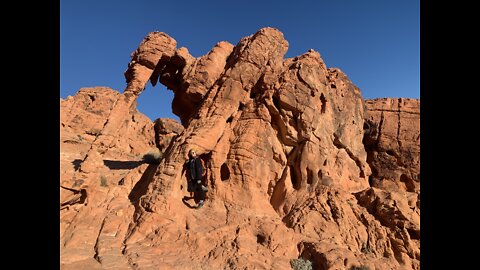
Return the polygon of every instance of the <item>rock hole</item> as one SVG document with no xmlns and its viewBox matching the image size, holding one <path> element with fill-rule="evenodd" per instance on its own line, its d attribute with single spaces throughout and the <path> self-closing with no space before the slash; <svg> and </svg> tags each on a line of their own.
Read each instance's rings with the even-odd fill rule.
<svg viewBox="0 0 480 270">
<path fill-rule="evenodd" d="M 395 153 L 391 150 L 387 150 L 386 153 L 391 156 L 395 156 Z"/>
<path fill-rule="evenodd" d="M 326 105 L 327 101 L 323 93 L 322 93 L 320 97 L 320 100 L 322 104 L 321 105 L 321 112 L 322 114 L 325 113 L 326 109 Z"/>
<path fill-rule="evenodd" d="M 327 160 L 326 158 L 323 164 L 323 166 L 326 166 L 327 164 Z"/>
<path fill-rule="evenodd" d="M 256 92 L 252 90 L 250 93 L 250 97 L 251 99 L 255 99 L 256 95 Z"/>
<path fill-rule="evenodd" d="M 227 120 L 227 121 L 225 122 L 230 123 L 233 121 L 233 116 L 230 116 Z"/>
<path fill-rule="evenodd" d="M 322 170 L 319 170 L 318 173 L 318 177 L 319 179 L 323 179 L 323 174 Z"/>
<path fill-rule="evenodd" d="M 243 111 L 244 107 L 244 104 L 242 103 L 240 103 L 238 109 L 238 111 Z"/>
<path fill-rule="evenodd" d="M 230 171 L 227 164 L 225 163 L 223 164 L 222 165 L 220 171 L 221 175 L 221 179 L 222 181 L 226 181 L 229 180 L 230 176 Z"/>
<path fill-rule="evenodd" d="M 258 244 L 263 245 L 264 245 L 266 241 L 266 237 L 264 235 L 258 234 L 256 236 L 257 242 Z"/>
<path fill-rule="evenodd" d="M 405 183 L 406 190 L 409 192 L 415 192 L 415 186 L 412 179 L 406 175 L 404 174 L 402 174 L 400 178 L 400 181 L 404 183 Z"/>
</svg>

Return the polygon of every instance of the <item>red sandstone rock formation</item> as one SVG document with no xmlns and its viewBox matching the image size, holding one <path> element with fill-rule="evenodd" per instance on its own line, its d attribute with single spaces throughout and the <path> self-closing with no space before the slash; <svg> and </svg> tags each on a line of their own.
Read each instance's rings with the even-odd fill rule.
<svg viewBox="0 0 480 270">
<path fill-rule="evenodd" d="M 154 121 L 155 138 L 155 142 L 157 147 L 162 153 L 166 151 L 168 146 L 169 146 L 171 141 L 184 130 L 184 127 L 176 121 L 172 119 L 166 118 L 160 118 Z"/>
<path fill-rule="evenodd" d="M 388 190 L 399 190 L 419 193 L 420 187 L 420 104 L 419 100 L 402 98 L 396 99 L 385 98 L 381 99 L 367 100 L 366 105 L 368 116 L 366 122 L 365 146 L 369 153 L 368 161 L 372 169 L 372 186 Z"/>
<path fill-rule="evenodd" d="M 62 103 L 61 109 L 79 115 L 78 110 L 88 111 L 103 105 L 103 116 L 82 124 L 72 123 L 74 117 L 61 118 L 61 131 L 77 124 L 79 133 L 99 127 L 95 137 L 90 137 L 85 152 L 86 158 L 78 162 L 76 171 L 62 163 L 62 170 L 69 171 L 70 178 L 62 180 L 60 189 L 74 189 L 66 202 L 79 202 L 68 208 L 61 205 L 61 269 L 99 268 L 132 269 L 291 269 L 290 261 L 301 257 L 313 261 L 315 269 L 346 269 L 362 265 L 375 269 L 419 269 L 419 189 L 415 183 L 419 181 L 419 140 L 412 136 L 420 134 L 418 126 L 408 112 L 418 112 L 419 103 L 386 101 L 391 107 L 380 105 L 375 101 L 364 101 L 359 90 L 339 69 L 326 67 L 318 52 L 311 50 L 295 58 L 283 59 L 288 43 L 281 32 L 272 28 L 264 28 L 253 35 L 244 38 L 235 46 L 221 41 L 205 56 L 194 58 L 183 48 L 175 49 L 176 42 L 166 34 L 157 32 L 149 34 L 133 54 L 126 75 L 128 85 L 123 94 L 111 95 L 98 104 L 80 102 L 84 97 L 78 94 L 73 104 L 83 104 L 76 107 Z M 127 163 L 106 165 L 104 161 L 136 152 L 121 146 L 130 139 L 131 125 L 139 125 L 135 119 L 135 101 L 149 79 L 153 86 L 159 81 L 174 92 L 173 112 L 180 117 L 183 127 L 169 120 L 162 119 L 142 126 L 145 137 L 135 136 L 147 146 L 155 145 L 164 152 L 160 164 Z M 191 208 L 195 203 L 186 190 L 185 162 L 190 148 L 196 148 L 208 169 L 204 180 L 209 189 L 206 205 L 198 210 Z M 393 151 L 396 163 L 392 165 L 392 160 L 388 151 Z M 369 129 L 364 139 L 364 122 Z M 389 109 L 397 118 L 388 116 Z"/>
<path fill-rule="evenodd" d="M 114 106 L 121 95 L 116 91 L 112 89 L 103 87 L 95 88 L 82 88 L 74 97 L 70 96 L 65 100 L 60 100 L 60 122 L 61 166 L 61 184 L 72 179 L 72 174 L 81 164 L 95 139 L 102 134 L 104 125 L 109 117 Z M 154 138 L 153 123 L 145 116 L 135 110 L 126 113 L 131 121 L 125 122 L 120 130 L 121 135 L 114 137 L 113 142 L 116 146 L 107 153 L 102 153 L 102 158 L 98 161 L 100 165 L 105 164 L 104 160 L 129 160 L 136 159 L 150 149 L 155 147 Z"/>
</svg>

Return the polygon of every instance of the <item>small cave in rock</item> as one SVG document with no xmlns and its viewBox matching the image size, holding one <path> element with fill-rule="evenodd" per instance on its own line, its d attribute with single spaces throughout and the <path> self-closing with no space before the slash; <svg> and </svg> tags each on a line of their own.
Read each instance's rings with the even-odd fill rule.
<svg viewBox="0 0 480 270">
<path fill-rule="evenodd" d="M 323 179 L 323 174 L 322 170 L 319 170 L 318 173 L 318 177 L 320 180 Z"/>
<path fill-rule="evenodd" d="M 256 236 L 257 241 L 256 239 L 256 241 L 258 244 L 263 245 L 266 243 L 266 237 L 264 235 L 258 234 Z"/>
<path fill-rule="evenodd" d="M 222 164 L 220 171 L 221 176 L 221 180 L 224 181 L 225 181 L 229 180 L 230 176 L 230 171 L 228 166 L 225 162 L 224 164 Z"/>
<path fill-rule="evenodd" d="M 326 105 L 327 101 L 323 93 L 322 93 L 320 97 L 321 105 L 321 112 L 322 114 L 325 113 L 326 109 Z"/>
<path fill-rule="evenodd" d="M 233 116 L 231 116 L 227 119 L 226 123 L 231 123 L 233 120 Z"/>
<path fill-rule="evenodd" d="M 395 154 L 393 150 L 387 150 L 386 153 L 391 156 L 395 156 Z"/>
</svg>

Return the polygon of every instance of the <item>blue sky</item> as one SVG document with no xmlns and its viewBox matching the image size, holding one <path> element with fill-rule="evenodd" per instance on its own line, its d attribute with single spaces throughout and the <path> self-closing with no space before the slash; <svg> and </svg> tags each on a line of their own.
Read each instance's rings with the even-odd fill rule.
<svg viewBox="0 0 480 270">
<path fill-rule="evenodd" d="M 364 98 L 389 97 L 401 97 L 420 98 L 420 0 L 393 0 L 279 1 L 122 1 L 60 0 L 60 97 L 65 98 L 76 93 L 81 87 L 107 86 L 122 92 L 126 85 L 123 74 L 130 59 L 130 55 L 138 46 L 147 33 L 153 31 L 165 32 L 177 41 L 177 47 L 186 47 L 193 56 L 198 57 L 207 53 L 218 42 L 224 40 L 235 45 L 241 38 L 252 34 L 262 27 L 274 27 L 280 30 L 289 43 L 289 49 L 285 57 L 293 57 L 304 53 L 311 48 L 319 52 L 328 67 L 337 67 L 344 71 L 353 83 L 359 87 Z M 160 117 L 178 118 L 170 112 L 173 93 L 160 84 L 154 87 L 149 84 L 138 100 L 137 109 L 153 120 Z"/>
</svg>

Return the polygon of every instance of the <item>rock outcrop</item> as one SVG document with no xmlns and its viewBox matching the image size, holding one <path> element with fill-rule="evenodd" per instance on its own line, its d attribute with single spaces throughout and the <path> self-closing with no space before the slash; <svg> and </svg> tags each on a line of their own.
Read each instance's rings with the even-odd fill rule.
<svg viewBox="0 0 480 270">
<path fill-rule="evenodd" d="M 416 99 L 400 98 L 396 99 L 390 98 L 383 98 L 379 99 L 366 100 L 367 117 L 365 123 L 364 145 L 367 151 L 367 160 L 372 170 L 370 178 L 370 188 L 355 195 L 359 200 L 359 204 L 363 206 L 374 216 L 378 219 L 383 226 L 390 229 L 389 238 L 396 258 L 400 263 L 408 265 L 418 263 L 414 260 L 420 260 L 420 102 Z"/>
<path fill-rule="evenodd" d="M 121 95 L 116 91 L 112 89 L 104 87 L 97 87 L 95 88 L 83 88 L 79 90 L 77 94 L 60 101 L 60 123 L 61 167 L 61 185 L 64 180 L 72 180 L 72 172 L 79 168 L 83 160 L 97 137 L 101 136 L 105 124 L 109 118 L 114 107 Z M 115 136 L 112 142 L 116 146 L 107 153 L 101 153 L 101 158 L 97 161 L 100 165 L 105 164 L 104 160 L 115 159 L 122 159 L 127 160 L 136 159 L 150 149 L 155 147 L 153 123 L 145 116 L 134 109 L 127 113 L 129 121 L 125 121 L 121 131 L 121 135 Z"/>
<path fill-rule="evenodd" d="M 419 100 L 402 98 L 396 99 L 384 98 L 382 99 L 367 100 L 366 105 L 368 116 L 365 122 L 366 127 L 366 131 L 364 143 L 369 155 L 367 160 L 372 168 L 371 185 L 380 188 L 387 190 L 399 190 L 419 193 L 420 189 L 420 107 Z"/>
<path fill-rule="evenodd" d="M 166 118 L 160 118 L 154 121 L 155 141 L 157 147 L 162 153 L 166 151 L 172 140 L 177 136 L 183 132 L 184 127 L 176 121 L 172 119 Z"/>
<path fill-rule="evenodd" d="M 338 68 L 327 68 L 318 52 L 311 50 L 300 56 L 283 59 L 289 44 L 277 29 L 263 28 L 253 35 L 241 39 L 237 45 L 219 41 L 208 54 L 198 58 L 191 56 L 186 48 L 176 49 L 176 41 L 164 33 L 150 33 L 132 55 L 132 60 L 125 75 L 128 83 L 124 93 L 111 95 L 95 104 L 82 101 L 90 94 L 80 92 L 71 105 L 61 101 L 61 111 L 69 111 L 68 117 L 61 118 L 61 130 L 73 127 L 90 136 L 83 155 L 74 168 L 62 165 L 71 178 L 61 182 L 61 189 L 73 189 L 68 200 L 77 202 L 74 207 L 61 207 L 61 269 L 87 268 L 120 269 L 290 269 L 292 260 L 302 258 L 312 261 L 316 269 L 348 269 L 361 265 L 376 269 L 419 269 L 419 152 L 418 101 L 401 99 L 364 101 L 358 88 Z M 153 86 L 159 81 L 175 93 L 172 110 L 181 118 L 181 125 L 172 120 L 158 119 L 154 123 L 135 120 L 135 101 L 149 79 Z M 186 190 L 185 163 L 188 151 L 194 147 L 206 165 L 205 184 L 210 188 L 205 206 L 198 210 L 192 209 L 196 202 Z M 120 174 L 102 160 L 135 154 L 154 145 L 164 153 L 159 164 L 144 164 L 135 159 L 123 164 Z M 102 107 L 102 114 L 76 123 L 71 113 L 76 106 L 86 111 Z M 143 146 L 123 147 L 137 129 L 131 127 L 143 126 L 142 135 L 135 138 Z"/>
</svg>

